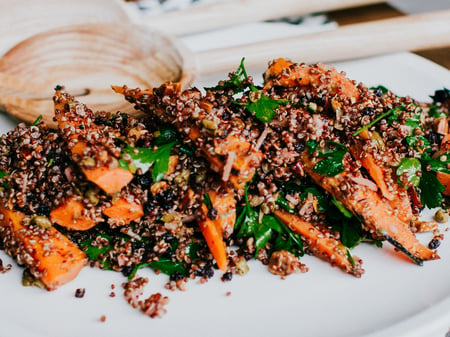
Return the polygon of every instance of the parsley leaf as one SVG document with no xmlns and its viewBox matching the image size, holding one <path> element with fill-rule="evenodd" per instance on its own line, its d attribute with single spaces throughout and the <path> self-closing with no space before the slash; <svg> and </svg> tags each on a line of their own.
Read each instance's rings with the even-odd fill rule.
<svg viewBox="0 0 450 337">
<path fill-rule="evenodd" d="M 407 178 L 408 185 L 411 186 L 418 186 L 420 182 L 420 176 L 416 173 L 421 172 L 421 164 L 418 158 L 403 158 L 397 168 L 396 173 L 398 177 L 402 176 L 402 175 L 406 174 Z M 401 183 L 400 179 L 398 183 Z"/>
<path fill-rule="evenodd" d="M 130 146 L 123 150 L 123 154 L 128 154 L 131 158 L 131 163 L 129 163 L 123 159 L 119 160 L 119 166 L 134 173 L 140 168 L 145 174 L 153 165 L 152 175 L 153 181 L 156 182 L 160 181 L 168 170 L 170 153 L 172 148 L 175 144 L 175 142 L 170 143 L 159 146 L 156 151 L 148 148 L 134 148 Z"/>
<path fill-rule="evenodd" d="M 421 203 L 429 208 L 439 207 L 443 199 L 441 192 L 445 190 L 445 188 L 439 181 L 434 173 L 430 171 L 423 170 L 419 186 L 421 190 Z"/>
<path fill-rule="evenodd" d="M 326 174 L 331 177 L 336 175 L 344 171 L 345 169 L 343 165 L 343 158 L 347 152 L 347 148 L 343 145 L 339 143 L 332 141 L 327 141 L 324 149 L 319 149 L 317 142 L 313 141 L 309 141 L 305 144 L 309 147 L 308 152 L 312 154 L 317 151 L 319 152 L 318 158 L 325 158 L 321 160 L 314 166 L 313 171 L 322 175 Z"/>
<path fill-rule="evenodd" d="M 236 222 L 236 228 L 239 228 L 238 237 L 246 237 L 253 236 L 255 239 L 255 255 L 256 257 L 260 249 L 264 248 L 271 238 L 276 234 L 274 249 L 279 250 L 283 249 L 292 253 L 297 256 L 301 256 L 304 254 L 302 241 L 300 235 L 292 232 L 274 216 L 270 215 L 263 215 L 261 221 L 259 221 L 259 212 L 251 207 L 248 201 L 247 187 L 245 191 L 244 197 L 246 204 L 243 209 Z"/>
<path fill-rule="evenodd" d="M 423 153 L 421 159 L 422 162 L 425 167 L 429 165 L 430 165 L 431 170 L 437 172 L 437 171 L 450 174 L 450 169 L 448 169 L 448 166 L 450 166 L 450 153 L 446 151 L 446 153 L 441 154 L 436 158 L 431 158 L 428 153 Z"/>
<path fill-rule="evenodd" d="M 98 235 L 108 240 L 108 244 L 104 246 L 99 247 L 91 245 L 93 239 L 88 239 L 80 243 L 80 247 L 85 253 L 90 260 L 97 261 L 101 262 L 104 269 L 107 270 L 111 270 L 110 261 L 109 263 L 108 259 L 104 260 L 100 257 L 111 251 L 113 247 L 110 242 L 111 238 L 108 234 L 100 234 Z"/>
<path fill-rule="evenodd" d="M 2 178 L 8 175 L 7 173 L 1 170 L 0 171 L 0 178 Z"/>
<path fill-rule="evenodd" d="M 265 123 L 269 123 L 275 115 L 275 110 L 280 106 L 280 101 L 271 98 L 261 94 L 260 98 L 254 102 L 250 102 L 247 104 L 247 108 L 250 112 L 254 113 L 256 118 Z"/>
</svg>

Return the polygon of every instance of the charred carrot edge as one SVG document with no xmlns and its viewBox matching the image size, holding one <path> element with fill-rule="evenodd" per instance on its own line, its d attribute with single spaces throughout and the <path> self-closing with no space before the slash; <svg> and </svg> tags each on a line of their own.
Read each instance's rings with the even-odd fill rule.
<svg viewBox="0 0 450 337">
<path fill-rule="evenodd" d="M 390 190 L 388 187 L 385 180 L 385 171 L 377 163 L 371 153 L 365 153 L 363 157 L 361 154 L 361 147 L 358 144 L 350 146 L 350 151 L 354 158 L 358 159 L 374 181 L 380 190 L 382 196 L 386 203 L 390 205 L 392 208 L 397 210 L 397 215 L 402 222 L 409 222 L 414 219 L 414 218 L 409 197 L 404 189 L 397 183 L 393 182 Z M 371 136 L 367 130 L 363 130 L 360 134 L 361 137 L 368 140 Z"/>
<path fill-rule="evenodd" d="M 328 236 L 311 223 L 305 221 L 296 215 L 283 210 L 274 210 L 272 213 L 292 231 L 301 235 L 309 250 L 316 256 L 328 262 L 332 265 L 336 265 L 344 271 L 360 278 L 365 271 L 361 268 L 361 260 L 354 256 L 350 259 L 346 249 L 341 242 L 334 238 Z"/>
<path fill-rule="evenodd" d="M 132 202 L 127 201 L 125 198 L 120 198 L 111 205 L 113 206 L 108 207 L 103 210 L 103 214 L 104 214 L 110 218 L 123 221 L 124 224 L 128 224 L 132 221 L 134 221 L 142 217 L 144 213 L 142 205 Z"/>
<path fill-rule="evenodd" d="M 108 194 L 113 194 L 119 192 L 124 187 L 129 184 L 133 178 L 133 174 L 127 170 L 117 167 L 109 168 L 111 167 L 106 166 L 90 169 L 81 168 L 88 180 L 94 183 Z M 67 109 L 70 109 L 70 106 L 74 104 L 81 104 L 74 101 L 73 97 L 63 94 L 61 90 L 56 90 L 54 102 L 55 102 L 55 115 L 59 128 L 63 130 L 68 127 L 81 123 L 86 117 L 84 116 L 76 116 L 80 120 L 74 121 L 67 117 Z M 68 143 L 74 142 L 73 146 L 70 149 L 73 154 L 82 155 L 87 146 L 85 141 L 80 140 L 80 134 L 72 134 L 66 138 Z M 89 132 L 89 129 L 84 129 L 83 135 Z M 96 129 L 92 131 L 98 131 Z"/>
<path fill-rule="evenodd" d="M 421 264 L 421 260 L 429 260 L 439 258 L 438 254 L 420 243 L 407 225 L 396 217 L 393 210 L 386 204 L 376 192 L 369 189 L 365 186 L 358 185 L 348 178 L 345 171 L 333 177 L 323 176 L 316 173 L 312 170 L 317 161 L 313 159 L 304 151 L 302 158 L 305 170 L 317 184 L 326 190 L 338 200 L 344 204 L 350 211 L 360 217 L 369 231 L 385 238 L 409 257 L 417 264 Z M 353 191 L 350 196 L 344 195 L 341 189 L 341 184 L 346 184 L 348 189 Z"/>
<path fill-rule="evenodd" d="M 280 57 L 272 63 L 266 71 L 264 75 L 265 81 L 264 89 L 267 89 L 275 85 L 289 87 L 317 85 L 328 85 L 331 94 L 343 94 L 355 101 L 359 100 L 359 91 L 355 84 L 342 73 L 337 71 L 335 68 L 321 64 L 306 66 L 308 65 L 297 65 Z M 323 74 L 330 78 L 328 83 L 324 83 Z"/>
<path fill-rule="evenodd" d="M 87 230 L 92 228 L 97 224 L 94 220 L 84 215 L 83 214 L 84 207 L 82 203 L 73 197 L 66 199 L 65 203 L 50 212 L 50 217 L 51 221 L 61 226 L 71 230 L 78 230 L 82 231 Z"/>
<path fill-rule="evenodd" d="M 226 246 L 223 239 L 223 232 L 227 236 L 231 235 L 236 218 L 234 195 L 230 192 L 221 195 L 214 191 L 209 191 L 208 196 L 211 202 L 211 207 L 215 209 L 216 215 L 214 219 L 209 218 L 210 211 L 206 204 L 202 201 L 201 209 L 202 215 L 200 223 L 199 221 L 200 228 L 205 239 L 212 254 L 213 255 L 220 270 L 226 271 L 228 263 L 226 250 Z"/>
<path fill-rule="evenodd" d="M 1 206 L 0 213 L 4 216 L 0 225 L 9 227 L 13 236 L 16 241 L 21 243 L 26 251 L 30 253 L 35 262 L 29 267 L 38 267 L 39 271 L 43 273 L 41 280 L 49 290 L 54 290 L 58 287 L 67 283 L 74 279 L 86 264 L 87 260 L 85 253 L 79 249 L 76 245 L 52 227 L 46 230 L 44 235 L 39 235 L 31 233 L 22 222 L 26 216 L 23 213 L 11 210 Z"/>
</svg>

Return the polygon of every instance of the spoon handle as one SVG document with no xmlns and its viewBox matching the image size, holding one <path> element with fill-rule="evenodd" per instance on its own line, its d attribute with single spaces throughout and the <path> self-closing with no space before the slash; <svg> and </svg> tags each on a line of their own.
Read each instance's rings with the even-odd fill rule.
<svg viewBox="0 0 450 337">
<path fill-rule="evenodd" d="M 202 6 L 193 7 L 186 9 L 167 13 L 162 15 L 149 18 L 142 23 L 151 27 L 172 35 L 184 35 L 201 32 L 234 25 L 261 21 L 295 15 L 303 15 L 313 13 L 361 6 L 385 2 L 385 0 L 263 0 L 229 0 L 213 4 Z"/>
<path fill-rule="evenodd" d="M 404 51 L 413 51 L 439 47 L 450 46 L 450 10 L 426 13 L 343 26 L 335 30 L 245 45 L 202 52 L 196 54 L 197 68 L 198 74 L 209 74 L 219 72 L 234 71 L 242 57 L 245 57 L 246 67 L 262 67 L 267 66 L 267 62 L 278 57 L 285 57 L 296 61 L 308 63 L 315 62 L 331 62 L 365 57 L 388 53 Z"/>
</svg>

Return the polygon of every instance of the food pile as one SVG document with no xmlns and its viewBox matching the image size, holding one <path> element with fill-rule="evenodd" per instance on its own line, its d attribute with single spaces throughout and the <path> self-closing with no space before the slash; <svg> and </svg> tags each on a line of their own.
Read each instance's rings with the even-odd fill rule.
<svg viewBox="0 0 450 337">
<path fill-rule="evenodd" d="M 19 124 L 17 128 L 2 136 L 0 147 L 1 247 L 25 267 L 24 283 L 40 285 L 51 290 L 72 280 L 86 264 L 120 272 L 141 287 L 136 275 L 140 268 L 147 267 L 169 275 L 167 287 L 183 289 L 184 281 L 197 278 L 205 281 L 220 270 L 224 282 L 248 272 L 248 259 L 259 259 L 272 273 L 283 276 L 309 270 L 300 260 L 302 254 L 312 254 L 357 277 L 363 276 L 362 260 L 351 254 L 351 249 L 362 242 L 383 246 L 386 241 L 417 264 L 439 258 L 436 249 L 442 237 L 435 222 L 418 221 L 420 209 L 443 206 L 445 195 L 450 195 L 450 166 L 448 124 L 450 92 L 446 89 L 436 91 L 431 104 L 418 103 L 409 97 L 400 97 L 383 87 L 369 88 L 350 80 L 333 68 L 322 64 L 306 65 L 279 59 L 270 63 L 260 87 L 247 74 L 242 60 L 238 70 L 212 88 L 182 90 L 179 83 L 168 83 L 148 90 L 112 87 L 142 114 L 133 116 L 117 112 L 93 112 L 58 85 L 55 89 L 55 128 L 48 127 L 38 120 L 32 125 Z M 418 242 L 415 232 L 434 231 L 435 239 L 428 246 Z"/>
</svg>

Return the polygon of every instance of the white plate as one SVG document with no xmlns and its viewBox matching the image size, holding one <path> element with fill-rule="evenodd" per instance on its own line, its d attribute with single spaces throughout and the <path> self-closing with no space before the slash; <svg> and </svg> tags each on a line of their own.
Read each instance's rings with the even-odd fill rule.
<svg viewBox="0 0 450 337">
<path fill-rule="evenodd" d="M 21 287 L 21 269 L 1 251 L 0 256 L 4 263 L 13 263 L 13 269 L 5 274 L 0 274 L 0 336 L 68 337 L 91 336 L 121 337 L 126 336 L 211 336 L 220 337 L 255 336 L 262 337 L 285 336 L 343 337 L 438 336 L 443 337 L 450 327 L 450 239 L 446 237 L 439 250 L 442 259 L 425 263 L 423 267 L 416 266 L 398 254 L 387 243 L 382 250 L 369 245 L 358 246 L 354 253 L 363 259 L 366 272 L 361 279 L 357 279 L 313 257 L 307 256 L 302 259 L 311 269 L 308 273 L 289 276 L 285 281 L 271 274 L 259 262 L 251 263 L 249 274 L 244 277 L 235 276 L 231 282 L 223 283 L 218 271 L 215 278 L 202 285 L 195 281 L 188 283 L 186 292 L 171 292 L 163 288 L 167 276 L 155 276 L 150 270 L 142 270 L 139 274 L 151 277 L 146 294 L 160 292 L 169 296 L 168 313 L 161 319 L 150 319 L 128 305 L 123 298 L 120 284 L 126 279 L 121 274 L 85 268 L 76 280 L 54 292 L 48 292 L 35 288 Z M 409 95 L 425 101 L 437 89 L 450 86 L 450 72 L 432 63 L 411 54 L 398 54 L 338 64 L 338 68 L 346 71 L 350 77 L 371 85 L 383 84 L 401 95 Z M 0 116 L 0 131 L 5 132 L 13 125 L 5 116 Z M 77 288 L 86 288 L 86 296 L 80 299 L 73 297 Z M 215 78 L 200 79 L 198 85 L 211 85 Z M 432 238 L 427 233 L 418 236 L 425 244 Z M 108 297 L 111 291 L 115 291 L 116 297 Z M 107 316 L 104 323 L 99 320 L 102 315 Z M 441 225 L 444 230 L 449 225 Z"/>
</svg>

